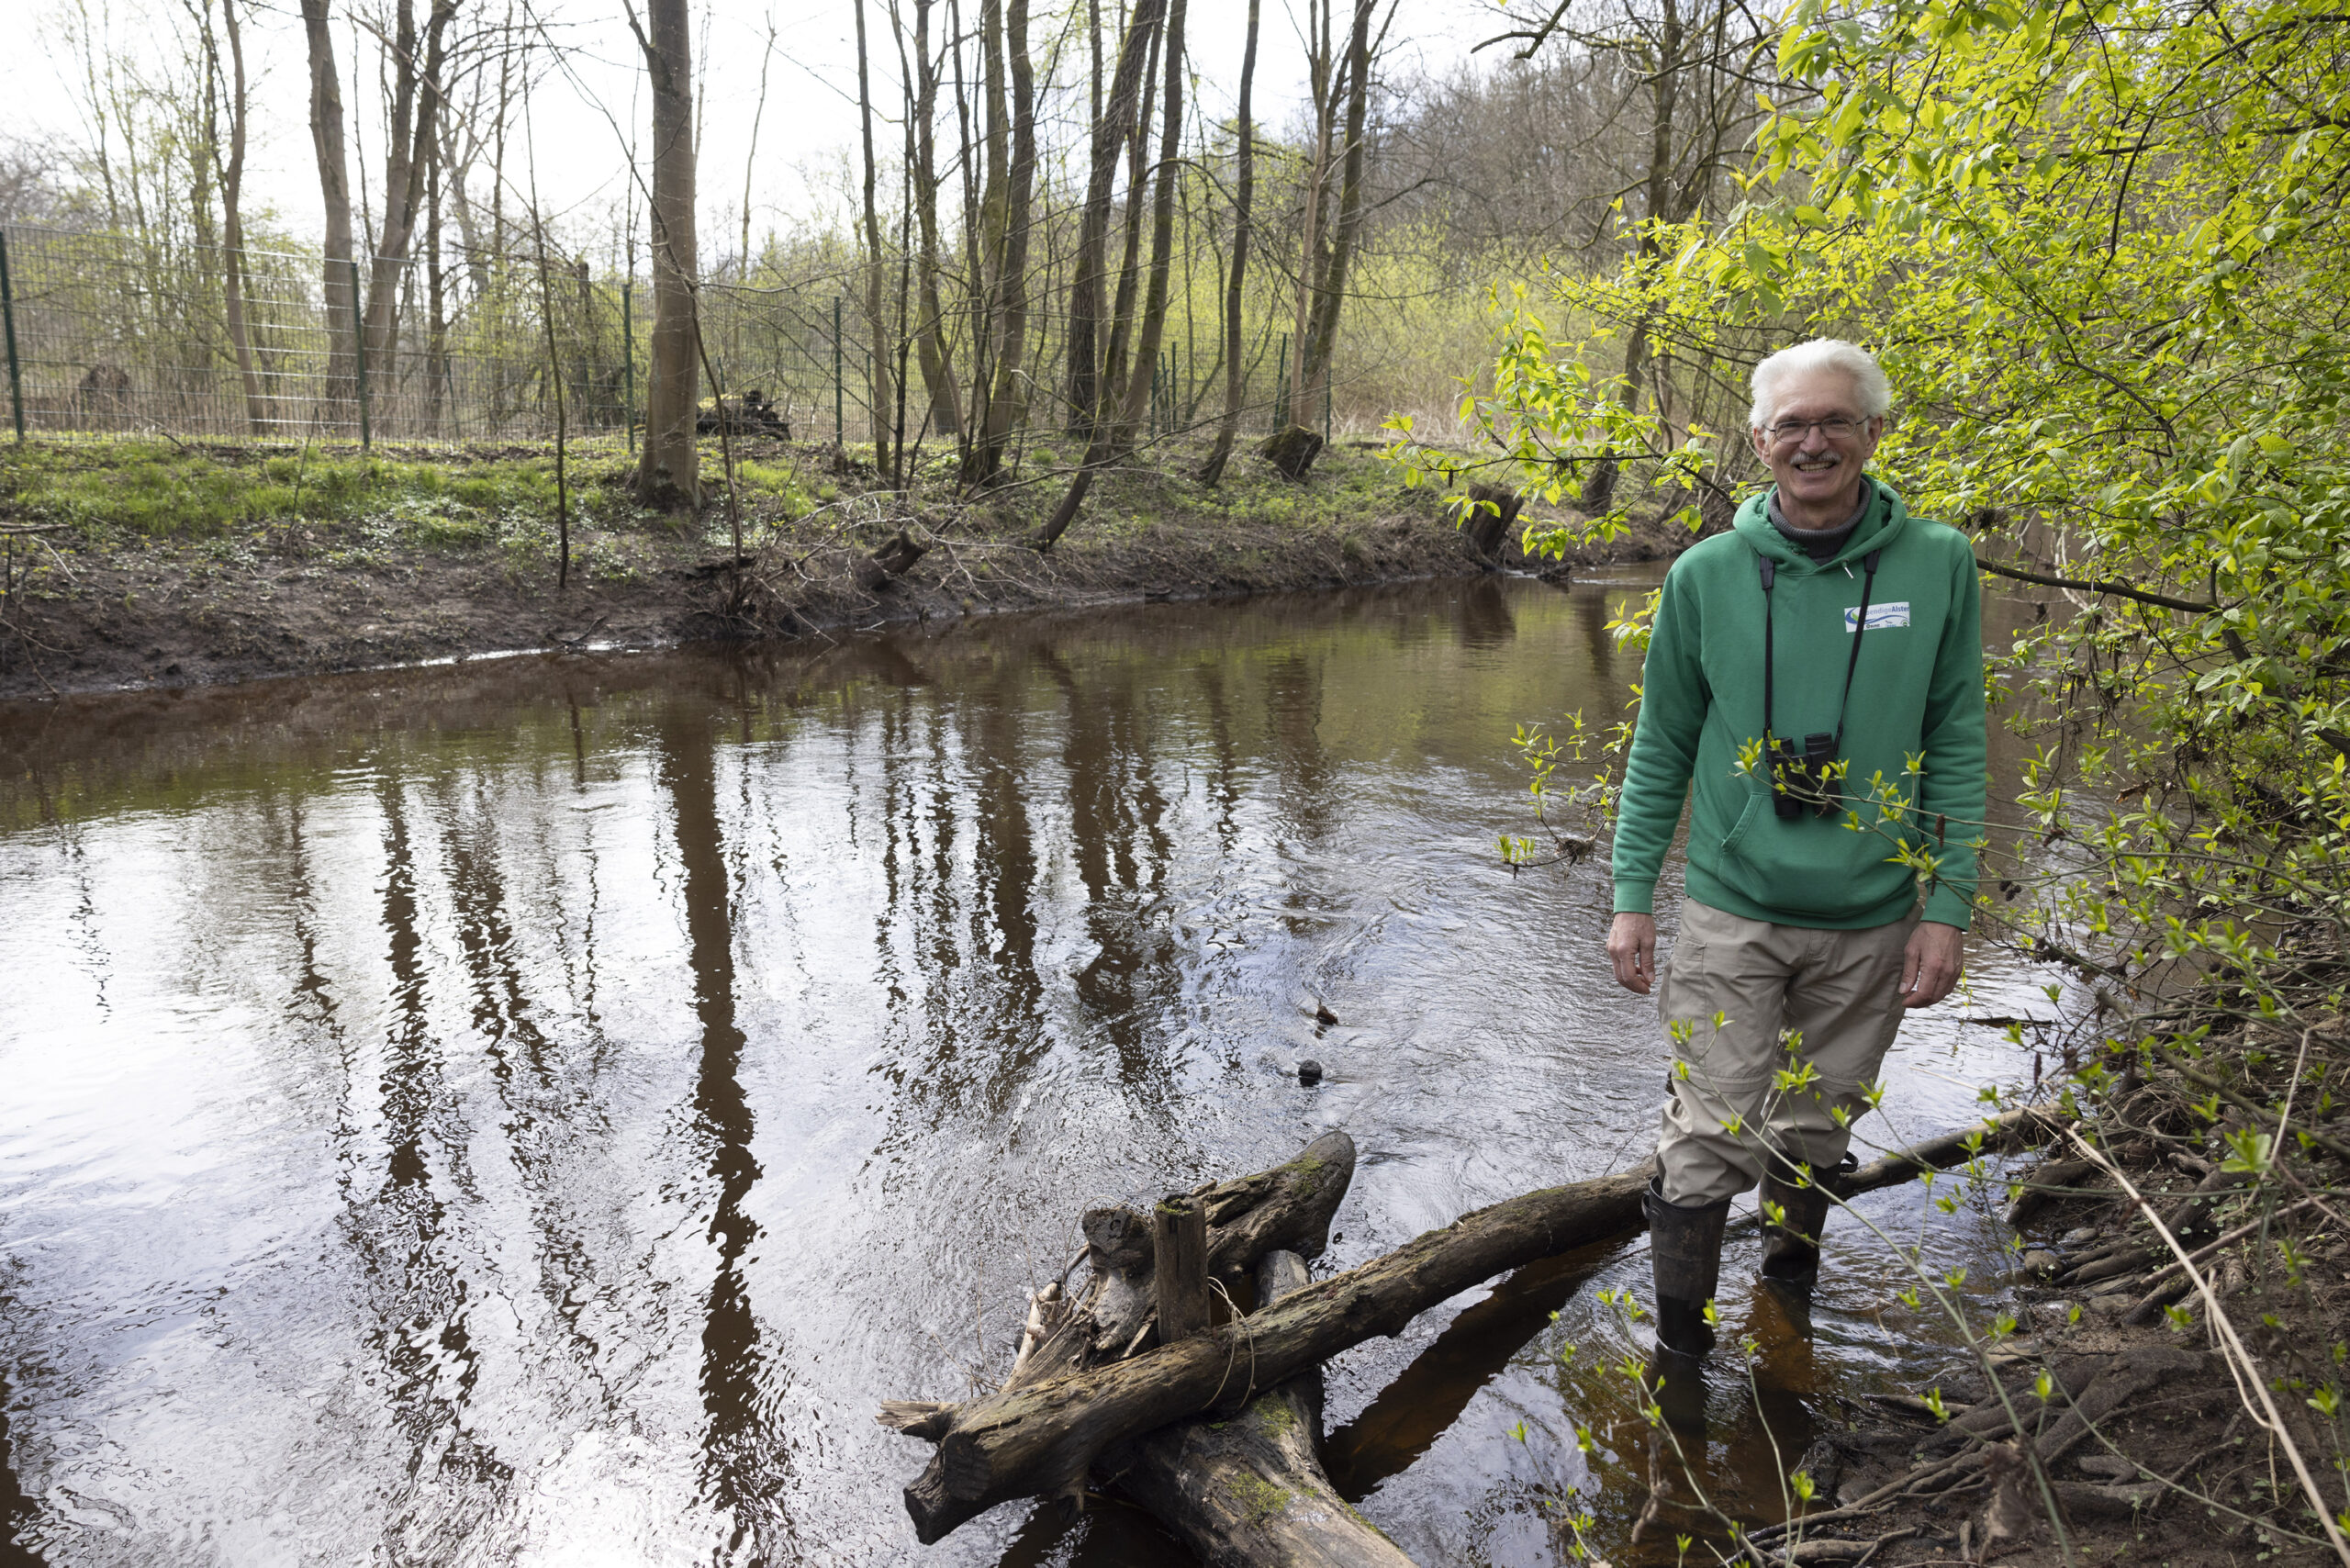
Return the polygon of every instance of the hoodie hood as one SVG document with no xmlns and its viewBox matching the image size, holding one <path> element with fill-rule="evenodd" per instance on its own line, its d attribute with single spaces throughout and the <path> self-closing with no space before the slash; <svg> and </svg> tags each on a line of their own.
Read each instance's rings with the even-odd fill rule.
<svg viewBox="0 0 2350 1568">
<path fill-rule="evenodd" d="M 1740 506 L 1732 528 L 1758 552 L 1785 569 L 1799 574 L 1836 568 L 1891 543 L 1908 525 L 1908 514 L 1901 498 L 1880 479 L 1869 476 L 1875 498 L 1867 513 L 1840 550 L 1826 561 L 1817 562 L 1788 540 L 1770 520 L 1769 505 L 1777 489 L 1775 485 L 1756 493 Z"/>
</svg>

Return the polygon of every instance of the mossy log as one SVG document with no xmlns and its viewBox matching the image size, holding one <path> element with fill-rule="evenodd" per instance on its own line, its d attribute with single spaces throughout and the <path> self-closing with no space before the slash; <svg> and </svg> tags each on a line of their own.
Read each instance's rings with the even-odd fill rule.
<svg viewBox="0 0 2350 1568">
<path fill-rule="evenodd" d="M 1488 1279 L 1576 1247 L 1636 1232 L 1646 1224 L 1640 1198 L 1650 1175 L 1643 1170 L 1539 1191 L 1472 1213 L 1396 1250 L 1177 1343 L 1094 1361 L 1088 1349 L 1113 1339 L 1092 1315 L 1121 1294 L 1136 1294 L 1136 1264 L 1106 1258 L 1082 1310 L 1038 1335 L 1037 1347 L 999 1392 L 964 1404 L 891 1403 L 881 1411 L 881 1423 L 938 1444 L 931 1463 L 903 1494 L 919 1539 L 927 1545 L 998 1503 L 1021 1497 L 1078 1494 L 1095 1462 L 1112 1447 L 1196 1415 L 1240 1411 L 1259 1394 L 1369 1338 L 1396 1334 L 1416 1316 Z M 1978 1149 L 2000 1147 L 2052 1124 L 2044 1112 L 2013 1112 L 1888 1155 L 1833 1182 L 1838 1195 L 1847 1197 L 1964 1162 Z M 1238 1185 L 1292 1172 L 1287 1181 L 1267 1183 L 1293 1202 L 1309 1184 L 1315 1198 L 1328 1190 L 1299 1169 L 1326 1140 L 1318 1140 L 1298 1160 Z M 1113 1249 L 1133 1253 L 1130 1226 L 1103 1226 Z M 1139 1324 L 1129 1345 L 1139 1349 L 1148 1326 Z M 1213 1187 L 1194 1194 L 1214 1210 Z"/>
<path fill-rule="evenodd" d="M 1412 1568 L 1411 1559 L 1337 1495 L 1320 1460 L 1322 1401 L 1321 1372 L 1316 1367 L 1259 1394 L 1228 1420 L 1191 1419 L 1160 1429 L 1108 1451 L 1094 1469 L 1115 1491 L 1151 1513 L 1205 1563 L 1290 1568 Z M 1257 1268 L 1257 1300 L 1269 1305 L 1309 1284 L 1304 1260 L 1292 1251 L 1268 1252 Z"/>
</svg>

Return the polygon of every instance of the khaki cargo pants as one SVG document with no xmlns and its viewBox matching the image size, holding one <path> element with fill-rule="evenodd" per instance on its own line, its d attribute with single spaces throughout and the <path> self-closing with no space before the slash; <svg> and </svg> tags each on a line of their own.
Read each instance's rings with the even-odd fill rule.
<svg viewBox="0 0 2350 1568">
<path fill-rule="evenodd" d="M 1832 1166 L 1845 1156 L 1851 1126 L 1868 1108 L 1861 1088 L 1874 1081 L 1901 1021 L 1900 985 L 1906 948 L 1919 915 L 1863 930 L 1820 930 L 1751 920 L 1687 901 L 1659 994 L 1659 1009 L 1675 1045 L 1672 1093 L 1663 1109 L 1658 1151 L 1663 1197 L 1677 1204 L 1708 1204 L 1752 1188 L 1762 1175 L 1765 1148 L 1818 1167 Z"/>
</svg>

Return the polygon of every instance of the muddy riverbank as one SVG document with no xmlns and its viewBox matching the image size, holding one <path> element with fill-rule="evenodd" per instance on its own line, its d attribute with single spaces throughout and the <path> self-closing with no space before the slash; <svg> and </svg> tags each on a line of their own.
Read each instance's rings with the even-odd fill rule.
<svg viewBox="0 0 2350 1568">
<path fill-rule="evenodd" d="M 1049 553 L 1027 543 L 1059 488 L 1039 477 L 972 504 L 939 472 L 907 495 L 882 494 L 854 452 L 767 442 L 736 453 L 743 556 L 719 481 L 701 517 L 686 521 L 637 511 L 627 503 L 625 461 L 575 460 L 568 580 L 552 519 L 552 455 L 424 454 L 315 460 L 236 449 L 154 454 L 134 443 L 0 454 L 0 522 L 48 530 L 10 538 L 0 600 L 0 698 L 207 684 L 565 647 L 637 650 L 706 641 L 803 637 L 1004 611 L 1369 585 L 1533 566 L 1512 546 L 1499 562 L 1480 555 L 1426 487 L 1413 490 L 1362 441 L 1336 448 L 1302 485 L 1250 457 L 1213 492 L 1192 481 L 1192 454 L 1177 444 L 1107 477 L 1078 525 Z M 1689 541 L 1680 527 L 1657 522 L 1563 563 L 1564 568 L 1668 556 Z M 868 559 L 901 532 L 926 547 L 903 575 L 880 580 Z M 310 475 L 312 465 L 341 480 L 349 500 Z"/>
</svg>

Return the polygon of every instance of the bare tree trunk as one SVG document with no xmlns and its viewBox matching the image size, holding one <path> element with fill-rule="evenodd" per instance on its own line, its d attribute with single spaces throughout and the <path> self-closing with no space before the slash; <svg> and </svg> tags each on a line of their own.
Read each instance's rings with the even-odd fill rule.
<svg viewBox="0 0 2350 1568">
<path fill-rule="evenodd" d="M 1374 0 L 1356 0 L 1347 65 L 1346 142 L 1337 218 L 1330 248 L 1315 294 L 1292 422 L 1312 426 L 1315 406 L 1329 381 L 1340 312 L 1363 218 L 1365 137 L 1371 49 L 1370 28 Z"/>
<path fill-rule="evenodd" d="M 979 51 L 979 134 L 975 143 L 966 127 L 965 156 L 979 171 L 976 183 L 967 178 L 969 314 L 973 334 L 970 409 L 976 427 L 968 430 L 962 451 L 964 475 L 975 479 L 986 469 L 985 426 L 995 381 L 1005 244 L 1008 235 L 1010 133 L 1002 0 L 982 0 L 976 39 Z"/>
<path fill-rule="evenodd" d="M 1072 431 L 1091 437 L 1101 401 L 1101 336 L 1103 321 L 1107 234 L 1119 152 L 1129 137 L 1149 48 L 1155 38 L 1162 0 L 1138 0 L 1123 42 L 1110 93 L 1093 122 L 1089 178 L 1071 289 L 1069 355 Z M 1058 519 L 1039 542 L 1047 546 L 1068 524 Z"/>
<path fill-rule="evenodd" d="M 222 16 L 230 64 L 230 80 L 228 99 L 228 149 L 218 174 L 223 213 L 224 312 L 231 351 L 238 367 L 250 433 L 264 434 L 272 414 L 255 367 L 245 316 L 241 187 L 246 151 L 250 104 L 240 23 L 236 14 L 237 0 L 222 0 Z M 207 50 L 212 48 L 207 28 Z"/>
<path fill-rule="evenodd" d="M 487 293 L 487 239 L 468 188 L 471 169 L 479 156 L 484 140 L 481 122 L 485 92 L 482 84 L 476 83 L 472 101 L 462 109 L 443 116 L 442 150 L 436 159 L 436 174 L 457 225 L 457 246 L 463 256 L 463 267 L 477 299 Z"/>
<path fill-rule="evenodd" d="M 645 431 L 636 484 L 639 504 L 667 510 L 691 510 L 699 504 L 699 487 L 695 431 L 698 394 L 697 268 L 690 25 L 687 0 L 646 0 L 647 27 L 639 27 L 632 10 L 630 21 L 644 57 L 653 96 L 652 263 L 655 308 L 645 397 Z"/>
<path fill-rule="evenodd" d="M 1118 151 L 1136 118 L 1136 100 L 1159 21 L 1160 0 L 1138 0 L 1123 45 L 1112 92 L 1095 126 L 1087 206 L 1081 222 L 1076 287 L 1071 291 L 1071 367 L 1083 366 L 1083 401 L 1078 399 L 1078 376 L 1072 375 L 1072 420 L 1087 433 L 1088 446 L 1084 460 L 1050 519 L 1031 543 L 1039 551 L 1049 550 L 1077 518 L 1098 468 L 1111 454 L 1113 421 L 1102 416 L 1109 388 L 1093 355 L 1100 320 L 1111 188 L 1115 174 Z"/>
<path fill-rule="evenodd" d="M 922 324 L 917 339 L 918 362 L 929 398 L 931 426 L 943 437 L 959 437 L 963 431 L 953 364 L 945 330 L 945 319 L 938 286 L 939 262 L 934 123 L 938 81 L 936 63 L 929 46 L 929 21 L 934 0 L 914 0 L 913 112 L 910 130 L 912 140 L 913 191 L 919 233 L 918 288 Z"/>
<path fill-rule="evenodd" d="M 567 476 L 567 413 L 563 366 L 555 328 L 555 308 L 546 249 L 543 213 L 536 181 L 534 135 L 529 159 L 533 248 L 540 292 L 540 303 L 546 353 L 547 375 L 554 402 L 556 508 L 559 553 L 558 590 L 566 589 L 571 553 Z M 526 121 L 529 114 L 526 86 Z"/>
<path fill-rule="evenodd" d="M 1678 0 L 1662 0 L 1654 58 L 1640 62 L 1647 69 L 1652 108 L 1643 223 L 1635 252 L 1644 261 L 1659 254 L 1653 225 L 1680 217 L 1673 196 L 1674 133 L 1684 33 Z M 1617 397 L 1627 412 L 1637 411 L 1651 351 L 1650 314 L 1645 308 L 1632 323 L 1627 335 L 1625 370 Z M 1618 460 L 1611 455 L 1595 464 L 1580 487 L 1579 503 L 1586 513 L 1605 512 L 1612 507 L 1620 470 Z"/>
<path fill-rule="evenodd" d="M 991 484 L 1001 474 L 1003 453 L 1026 403 L 1024 389 L 1028 313 L 1027 277 L 1036 156 L 1035 127 L 1035 94 L 1033 62 L 1028 49 L 1028 0 L 1007 0 L 1007 22 L 1012 84 L 1012 140 L 1003 255 L 997 288 L 1000 301 L 993 360 L 993 385 L 984 414 L 984 427 L 975 450 L 970 477 L 975 484 Z"/>
<path fill-rule="evenodd" d="M 439 437 L 448 375 L 446 274 L 442 231 L 442 186 L 447 140 L 436 137 L 436 148 L 430 170 L 427 195 L 426 252 L 428 307 L 426 354 L 427 408 L 425 428 L 432 436 Z"/>
<path fill-rule="evenodd" d="M 307 37 L 310 85 L 310 125 L 324 211 L 322 289 L 329 342 L 326 398 L 330 417 L 341 419 L 354 397 L 357 335 L 357 306 L 353 286 L 351 206 L 343 109 L 332 46 L 329 0 L 299 0 Z"/>
<path fill-rule="evenodd" d="M 947 0 L 946 50 L 952 61 L 962 213 L 962 316 L 969 329 L 970 362 L 968 401 L 963 405 L 975 414 L 985 408 L 991 381 L 989 361 L 990 342 L 984 247 L 973 241 L 982 231 L 982 158 L 977 150 L 969 88 L 964 66 L 963 33 L 957 0 Z M 967 465 L 969 460 L 969 441 L 977 434 L 968 420 L 964 420 L 960 456 Z"/>
<path fill-rule="evenodd" d="M 1199 476 L 1202 484 L 1212 487 L 1219 483 L 1236 441 L 1245 392 L 1243 299 L 1245 274 L 1251 236 L 1255 172 L 1252 92 L 1259 33 L 1259 0 L 1250 0 L 1237 101 L 1237 136 L 1234 241 L 1225 300 L 1224 349 L 1226 381 L 1225 409 L 1212 452 Z"/>
<path fill-rule="evenodd" d="M 770 11 L 761 59 L 758 94 L 746 149 L 743 205 L 741 218 L 740 278 L 747 284 L 751 275 L 752 194 L 757 143 L 768 84 L 768 69 L 773 57 L 776 35 L 773 15 Z"/>
<path fill-rule="evenodd" d="M 500 53 L 497 111 L 493 122 L 491 183 L 490 238 L 487 265 L 500 265 L 505 252 L 504 172 L 516 74 L 515 62 L 519 52 L 527 65 L 527 47 L 518 51 L 511 44 L 514 29 L 514 7 L 509 0 L 505 12 L 503 33 L 509 42 Z"/>
<path fill-rule="evenodd" d="M 889 324 L 884 309 L 884 274 L 876 196 L 877 170 L 871 110 L 865 0 L 856 0 L 856 17 L 859 103 L 864 165 L 863 208 L 866 251 L 864 296 L 869 337 L 869 425 L 875 448 L 876 470 L 894 486 L 901 480 L 893 463 L 890 412 L 893 404 Z"/>
<path fill-rule="evenodd" d="M 399 0 L 395 34 L 392 119 L 386 152 L 385 207 L 366 302 L 366 349 L 371 357 L 388 365 L 395 339 L 399 285 L 435 144 L 446 30 L 456 11 L 457 0 L 434 0 L 427 20 L 422 60 L 419 62 L 412 0 Z"/>
<path fill-rule="evenodd" d="M 1184 27 L 1187 0 L 1170 0 L 1164 45 L 1166 94 L 1154 203 L 1151 262 L 1134 361 L 1134 374 L 1129 377 L 1116 439 L 1120 449 L 1131 449 L 1147 409 L 1168 310 L 1177 182 L 1181 178 L 1181 139 L 1184 81 Z"/>
<path fill-rule="evenodd" d="M 1150 166 L 1151 135 L 1150 122 L 1158 84 L 1158 70 L 1163 41 L 1163 26 L 1152 38 L 1139 112 L 1133 126 L 1129 149 L 1122 258 L 1107 348 L 1102 365 L 1097 421 L 1107 431 L 1113 453 L 1125 449 L 1119 434 L 1129 370 L 1129 355 L 1142 263 L 1141 247 L 1144 198 Z"/>
<path fill-rule="evenodd" d="M 1315 122 L 1314 151 L 1301 217 L 1300 255 L 1288 368 L 1289 403 L 1280 418 L 1283 425 L 1303 426 L 1309 420 L 1307 343 L 1310 336 L 1314 291 L 1320 274 L 1323 245 L 1323 218 L 1337 83 L 1329 24 L 1336 0 L 1309 0 L 1310 74 Z"/>
</svg>

